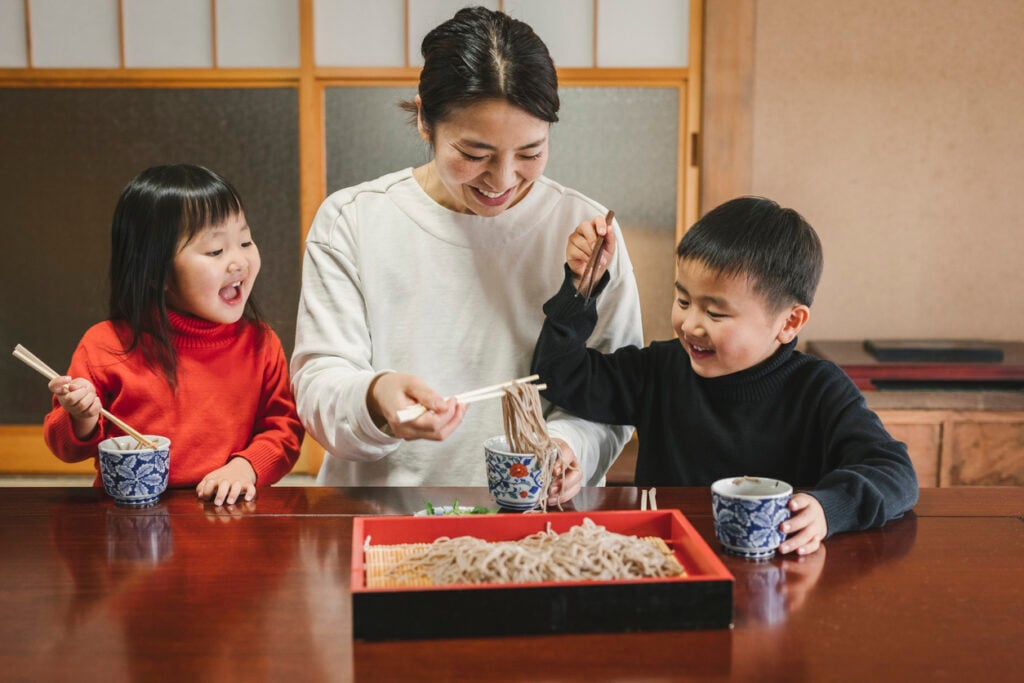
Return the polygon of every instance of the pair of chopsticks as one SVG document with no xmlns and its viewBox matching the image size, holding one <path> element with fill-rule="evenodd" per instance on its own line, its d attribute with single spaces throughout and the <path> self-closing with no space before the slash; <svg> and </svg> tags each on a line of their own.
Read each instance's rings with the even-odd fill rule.
<svg viewBox="0 0 1024 683">
<path fill-rule="evenodd" d="M 656 489 L 652 487 L 649 490 L 645 489 L 642 491 L 640 508 L 642 512 L 648 509 L 648 499 L 650 502 L 650 510 L 655 511 L 658 509 L 656 499 Z"/>
<path fill-rule="evenodd" d="M 540 378 L 538 374 L 532 375 L 454 395 L 456 402 L 466 404 L 501 397 L 505 389 L 514 385 L 530 383 Z M 397 416 L 400 423 L 410 422 L 426 412 L 427 408 L 420 403 L 415 405 L 399 410 Z M 547 384 L 537 384 L 538 390 L 543 390 L 547 388 Z"/>
<path fill-rule="evenodd" d="M 605 242 L 605 236 L 598 235 L 593 246 L 592 252 L 580 281 L 577 291 L 578 295 L 583 297 L 588 303 L 596 283 L 595 272 L 596 266 Z M 606 216 L 606 224 L 610 230 L 614 216 L 614 211 L 609 210 Z"/>
<path fill-rule="evenodd" d="M 48 379 L 51 380 L 60 375 L 19 343 L 14 350 L 13 355 Z M 126 423 L 103 408 L 101 408 L 101 414 L 146 447 L 156 450 L 156 444 Z"/>
</svg>

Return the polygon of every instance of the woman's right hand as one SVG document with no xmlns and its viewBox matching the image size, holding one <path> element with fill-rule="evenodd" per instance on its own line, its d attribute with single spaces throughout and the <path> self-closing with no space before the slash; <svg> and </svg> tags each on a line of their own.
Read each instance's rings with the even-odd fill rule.
<svg viewBox="0 0 1024 683">
<path fill-rule="evenodd" d="M 382 429 L 387 426 L 390 433 L 397 437 L 409 440 L 415 439 L 444 440 L 460 425 L 467 409 L 466 404 L 460 404 L 453 398 L 445 399 L 416 376 L 391 372 L 377 376 L 371 384 L 367 393 L 367 407 L 374 422 Z M 400 409 L 407 408 L 416 404 L 423 404 L 428 410 L 416 419 L 403 423 L 398 420 L 397 413 Z"/>
<path fill-rule="evenodd" d="M 577 285 L 584 274 L 599 235 L 605 237 L 601 255 L 594 269 L 593 282 L 598 282 L 608 267 L 614 254 L 616 237 L 615 232 L 605 220 L 605 216 L 597 216 L 594 220 L 581 222 L 569 237 L 566 249 L 566 261 L 570 269 L 574 273 Z"/>
<path fill-rule="evenodd" d="M 48 385 L 49 390 L 56 396 L 59 403 L 69 414 L 72 419 L 73 429 L 78 438 L 85 439 L 93 432 L 98 422 L 101 409 L 101 405 L 94 386 L 91 382 L 83 378 L 72 378 L 68 376 L 59 376 L 51 380 Z"/>
</svg>

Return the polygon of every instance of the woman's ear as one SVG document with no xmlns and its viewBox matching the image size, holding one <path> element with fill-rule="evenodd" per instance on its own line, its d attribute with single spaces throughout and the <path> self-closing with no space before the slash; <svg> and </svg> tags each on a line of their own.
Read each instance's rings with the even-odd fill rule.
<svg viewBox="0 0 1024 683">
<path fill-rule="evenodd" d="M 810 316 L 810 311 L 809 307 L 803 304 L 795 304 L 790 309 L 777 336 L 777 340 L 783 344 L 787 344 L 793 340 L 808 321 Z"/>
<path fill-rule="evenodd" d="M 414 99 L 417 109 L 416 121 L 418 132 L 422 139 L 429 144 L 432 144 L 432 135 L 430 130 L 426 125 L 423 118 L 423 113 L 421 97 L 417 94 Z"/>
</svg>

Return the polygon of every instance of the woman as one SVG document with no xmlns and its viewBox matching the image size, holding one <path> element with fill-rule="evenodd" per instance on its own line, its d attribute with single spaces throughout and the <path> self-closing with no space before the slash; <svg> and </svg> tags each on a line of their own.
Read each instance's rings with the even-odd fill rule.
<svg viewBox="0 0 1024 683">
<path fill-rule="evenodd" d="M 486 484 L 483 440 L 503 431 L 499 400 L 466 406 L 442 397 L 528 375 L 535 340 L 543 320 L 542 303 L 558 289 L 566 237 L 582 222 L 604 225 L 605 207 L 544 177 L 551 124 L 558 120 L 557 74 L 546 47 L 527 24 L 480 7 L 464 9 L 429 33 L 422 42 L 423 66 L 416 100 L 404 104 L 435 155 L 425 166 L 400 171 L 332 194 L 320 208 L 307 238 L 292 374 L 299 413 L 308 430 L 327 451 L 317 482 L 332 485 L 456 486 Z M 549 505 L 567 501 L 584 485 L 597 485 L 632 431 L 588 422 L 551 408 L 546 414 L 548 429 L 567 460 L 580 466 L 550 488 Z M 605 349 L 642 342 L 638 296 L 629 256 L 621 247 L 610 265 L 613 283 L 602 296 L 600 322 L 590 343 Z M 418 402 L 431 409 L 413 421 L 400 423 L 395 413 Z"/>
</svg>

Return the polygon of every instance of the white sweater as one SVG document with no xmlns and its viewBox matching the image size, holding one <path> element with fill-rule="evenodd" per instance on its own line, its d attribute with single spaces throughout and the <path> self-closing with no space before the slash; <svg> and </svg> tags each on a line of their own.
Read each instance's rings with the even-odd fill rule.
<svg viewBox="0 0 1024 683">
<path fill-rule="evenodd" d="M 443 397 L 528 375 L 534 346 L 543 322 L 542 304 L 561 286 L 567 237 L 580 222 L 606 213 L 605 207 L 542 176 L 519 203 L 493 218 L 452 212 L 430 199 L 407 169 L 331 194 L 320 207 L 307 238 L 291 373 L 298 411 L 307 430 L 327 451 L 317 480 L 322 485 L 485 486 L 484 439 L 503 432 L 500 399 L 471 404 L 461 426 L 444 441 L 402 440 L 385 434 L 373 424 L 366 405 L 366 393 L 373 377 L 389 369 L 419 376 Z M 640 307 L 632 266 L 619 232 L 610 285 L 600 299 L 599 324 L 589 343 L 606 351 L 628 344 L 642 345 Z M 546 405 L 549 433 L 570 443 L 583 467 L 585 485 L 598 485 L 633 430 L 587 422 Z"/>
</svg>

